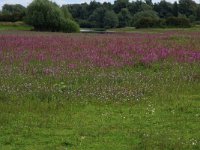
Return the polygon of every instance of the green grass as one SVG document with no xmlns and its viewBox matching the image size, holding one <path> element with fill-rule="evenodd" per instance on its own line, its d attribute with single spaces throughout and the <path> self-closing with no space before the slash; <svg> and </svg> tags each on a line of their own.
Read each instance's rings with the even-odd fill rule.
<svg viewBox="0 0 200 150">
<path fill-rule="evenodd" d="M 137 29 L 133 27 L 127 27 L 121 28 L 109 29 L 108 31 L 120 32 L 124 32 L 139 33 L 157 33 L 169 31 L 198 31 L 200 30 L 200 26 L 198 25 L 196 25 L 190 28 L 151 28 Z"/>
<path fill-rule="evenodd" d="M 62 74 L 58 76 L 44 75 L 41 68 L 46 65 L 48 66 L 48 62 L 41 64 L 38 62 L 30 62 L 30 68 L 38 68 L 34 75 L 31 71 L 19 74 L 19 64 L 12 64 L 5 67 L 0 61 L 0 150 L 67 150 L 98 150 L 141 150 L 145 149 L 150 150 L 200 150 L 200 144 L 200 70 L 199 63 L 195 64 L 177 64 L 164 61 L 147 66 L 141 65 L 118 68 L 109 68 L 105 69 L 95 68 L 75 70 L 70 71 L 66 76 Z M 185 37 L 173 36 L 165 41 L 166 45 L 171 39 L 178 44 L 184 44 L 189 45 L 193 41 Z"/>
<path fill-rule="evenodd" d="M 197 65 L 164 65 L 161 69 L 159 64 L 155 64 L 148 68 L 141 66 L 133 68 L 130 67 L 121 69 L 93 70 L 79 74 L 73 72 L 66 78 L 42 77 L 38 72 L 38 76 L 34 77 L 29 74 L 25 75 L 1 75 L 0 79 L 1 91 L 3 86 L 10 94 L 1 92 L 0 96 L 0 149 L 5 150 L 13 149 L 16 150 L 52 150 L 60 150 L 68 148 L 68 150 L 119 150 L 148 149 L 152 150 L 171 149 L 177 150 L 200 149 L 200 128 L 199 124 L 200 110 L 200 67 Z M 111 89 L 119 86 L 136 89 L 134 96 L 131 94 L 123 94 L 123 90 L 119 88 L 117 93 L 122 93 L 115 98 L 110 92 L 104 93 L 106 88 Z M 46 92 L 44 88 L 40 93 L 34 91 L 34 87 L 44 84 L 46 89 L 54 85 L 58 92 Z M 79 96 L 74 92 L 78 87 L 82 87 L 85 91 Z M 68 87 L 68 95 L 62 96 L 63 88 Z M 22 91 L 18 92 L 11 90 L 17 88 Z M 29 90 L 28 84 L 32 85 L 33 89 Z M 98 87 L 105 89 L 102 91 L 97 91 Z M 114 73 L 116 78 L 111 78 Z M 95 96 L 88 95 L 89 92 Z"/>
<path fill-rule="evenodd" d="M 28 31 L 33 29 L 33 27 L 26 25 L 1 25 L 0 23 L 0 31 L 14 30 L 21 30 Z"/>
</svg>

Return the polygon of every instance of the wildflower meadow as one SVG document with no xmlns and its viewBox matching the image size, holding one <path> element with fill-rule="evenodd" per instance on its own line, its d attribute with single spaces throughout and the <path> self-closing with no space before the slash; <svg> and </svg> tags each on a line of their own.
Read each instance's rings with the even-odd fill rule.
<svg viewBox="0 0 200 150">
<path fill-rule="evenodd" d="M 4 31 L 0 33 L 0 149 L 5 150 L 13 149 L 28 150 L 52 149 L 65 150 L 105 150 L 164 149 L 172 149 L 176 150 L 185 149 L 200 149 L 200 36 L 200 32 L 185 31 L 176 30 L 153 33 L 114 33 L 100 34 L 78 33 L 74 34 L 54 33 L 45 33 L 25 31 L 16 31 L 12 32 Z"/>
</svg>

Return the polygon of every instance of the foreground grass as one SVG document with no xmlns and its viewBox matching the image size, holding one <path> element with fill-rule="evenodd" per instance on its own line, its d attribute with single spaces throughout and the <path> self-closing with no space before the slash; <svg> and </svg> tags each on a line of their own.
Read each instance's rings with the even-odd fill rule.
<svg viewBox="0 0 200 150">
<path fill-rule="evenodd" d="M 200 69 L 198 65 L 181 65 L 165 66 L 161 68 L 156 64 L 150 67 L 144 67 L 140 66 L 133 68 L 99 70 L 91 70 L 80 75 L 75 72 L 65 78 L 41 77 L 38 73 L 38 77 L 32 78 L 29 74 L 23 76 L 1 75 L 1 89 L 10 87 L 10 94 L 1 92 L 0 97 L 0 149 L 4 150 L 15 149 L 27 149 L 32 150 L 53 149 L 61 149 L 77 150 L 82 149 L 86 150 L 91 149 L 100 150 L 104 149 L 117 150 L 144 149 L 200 149 L 200 129 L 199 125 L 200 109 Z M 135 97 L 128 95 L 118 95 L 116 99 L 110 93 L 103 90 L 107 85 L 113 88 L 120 86 L 124 86 L 132 88 L 141 89 L 136 92 L 137 96 Z M 59 83 L 58 95 L 53 95 L 57 93 L 50 93 L 29 91 L 27 83 L 34 85 L 39 83 L 38 81 L 48 87 Z M 19 89 L 21 85 L 26 85 L 27 89 L 25 93 L 16 93 L 12 91 L 12 86 Z M 71 91 L 83 86 L 87 87 L 90 91 L 83 88 L 84 92 L 79 96 Z M 68 95 L 63 96 L 62 92 L 65 83 L 69 88 Z M 99 87 L 103 88 L 102 91 L 94 91 Z M 115 78 L 111 78 L 112 73 L 116 75 Z M 118 93 L 122 92 L 119 89 Z M 91 94 L 87 95 L 88 91 Z"/>
<path fill-rule="evenodd" d="M 70 149 L 93 149 L 97 150 L 108 149 L 126 150 L 135 149 L 199 149 L 199 113 L 198 109 L 199 103 L 199 96 L 194 96 L 176 99 L 176 103 L 172 103 L 158 104 L 154 101 L 150 100 L 146 102 L 142 102 L 137 104 L 132 103 L 122 104 L 107 104 L 90 102 L 86 103 L 75 103 L 73 102 L 60 105 L 53 103 L 41 103 L 26 102 L 22 104 L 8 105 L 10 104 L 1 104 L 1 126 L 1 134 L 0 139 L 1 145 L 1 149 L 38 149 L 63 149 L 67 147 Z"/>
</svg>

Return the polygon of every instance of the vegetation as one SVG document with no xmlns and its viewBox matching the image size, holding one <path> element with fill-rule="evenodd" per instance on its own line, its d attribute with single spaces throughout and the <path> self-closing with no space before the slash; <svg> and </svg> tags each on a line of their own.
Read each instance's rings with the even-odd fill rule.
<svg viewBox="0 0 200 150">
<path fill-rule="evenodd" d="M 31 25 L 37 30 L 48 31 L 53 31 L 74 32 L 78 32 L 79 30 L 79 26 L 69 18 L 65 18 L 70 16 L 66 14 L 66 11 L 62 11 L 56 4 L 51 2 L 47 0 L 34 0 L 28 7 L 27 9 L 26 22 Z"/>
<path fill-rule="evenodd" d="M 74 24 L 73 29 L 66 30 L 66 32 L 70 31 L 77 32 L 79 29 L 75 22 L 77 22 L 81 28 L 108 28 L 125 27 L 130 26 L 138 28 L 161 27 L 189 27 L 193 24 L 197 24 L 200 20 L 200 4 L 198 4 L 192 0 L 179 0 L 178 4 L 177 2 L 172 3 L 165 1 L 161 1 L 153 4 L 151 0 L 141 1 L 134 1 L 130 2 L 127 0 L 115 0 L 114 4 L 107 2 L 101 3 L 93 1 L 88 4 L 87 3 L 77 4 L 63 5 L 61 8 L 54 3 L 48 1 L 50 0 L 35 0 L 28 9 L 20 5 L 9 5 L 7 4 L 3 6 L 3 10 L 0 14 L 0 21 L 12 21 L 12 22 L 24 20 L 25 15 L 27 20 L 27 22 L 31 25 L 35 26 L 35 29 L 40 30 L 59 31 L 63 31 L 62 25 L 68 21 L 67 25 L 68 24 Z M 31 7 L 35 4 L 39 8 L 34 10 Z M 180 19 L 181 25 L 177 23 Z M 144 20 L 148 22 L 143 25 Z M 51 14 L 47 13 L 48 9 Z M 50 16 L 53 19 L 49 19 Z M 24 13 L 27 12 L 27 15 Z M 170 21 L 174 21 L 173 23 Z M 171 22 L 169 26 L 169 22 Z M 66 29 L 67 27 L 63 28 Z"/>
<path fill-rule="evenodd" d="M 0 15 L 0 117 L 0 149 L 5 150 L 13 149 L 28 150 L 108 150 L 160 149 L 187 150 L 200 150 L 200 128 L 199 124 L 200 112 L 200 37 L 199 26 L 192 28 L 185 28 L 200 23 L 200 5 L 191 0 L 181 0 L 177 3 L 171 3 L 164 1 L 153 4 L 151 0 L 141 1 L 116 0 L 113 4 L 105 2 L 101 3 L 94 1 L 88 3 L 60 6 L 48 0 L 35 0 L 26 8 L 20 5 L 5 5 Z M 69 34 L 27 31 L 4 31 L 8 30 L 28 30 L 72 32 L 79 32 L 79 26 L 84 27 L 95 28 L 99 30 L 110 29 L 109 31 L 129 32 L 130 33 L 94 34 Z M 134 29 L 137 28 L 164 28 L 168 29 Z M 25 24 L 21 21 L 26 21 L 29 25 Z"/>
<path fill-rule="evenodd" d="M 0 13 L 0 21 L 14 22 L 18 21 L 22 21 L 25 15 L 26 9 L 24 6 L 18 4 L 16 5 L 11 5 L 5 4 L 2 9 L 2 13 Z"/>
<path fill-rule="evenodd" d="M 141 20 L 136 18 L 137 14 L 141 14 L 145 15 L 143 19 L 143 17 L 140 19 L 145 20 L 147 16 L 149 21 L 150 20 L 154 22 L 153 24 L 156 24 L 157 28 L 161 25 L 157 24 L 161 18 L 161 22 L 165 22 L 168 18 L 175 17 L 179 19 L 180 18 L 187 17 L 188 20 L 189 18 L 190 23 L 194 23 L 199 20 L 200 13 L 199 12 L 200 4 L 195 3 L 195 1 L 191 0 L 179 0 L 179 3 L 176 2 L 172 4 L 172 3 L 165 1 L 161 1 L 153 4 L 151 0 L 141 1 L 134 1 L 130 2 L 127 0 L 117 0 L 112 4 L 108 2 L 101 3 L 93 1 L 89 4 L 85 3 L 79 4 L 65 5 L 67 6 L 69 11 L 72 15 L 75 20 L 79 23 L 81 27 L 94 27 L 93 23 L 90 19 L 95 13 L 101 9 L 102 10 L 107 11 L 105 10 L 110 10 L 114 11 L 115 14 L 111 14 L 114 16 L 118 16 L 119 23 L 117 27 L 134 26 L 137 21 L 133 21 L 136 20 Z M 105 28 L 105 26 L 102 22 L 101 19 L 95 21 L 95 24 L 101 24 L 100 26 Z M 161 24 L 163 25 L 161 26 L 166 25 L 165 27 L 169 27 L 165 24 Z M 183 26 L 177 25 L 177 27 L 181 27 Z M 159 18 L 155 19 L 155 16 Z M 176 24 L 176 19 L 175 22 L 174 24 Z M 152 26 L 148 26 L 146 27 L 150 27 Z M 144 26 L 139 27 L 140 28 Z"/>
<path fill-rule="evenodd" d="M 29 30 L 33 30 L 33 27 L 23 23 L 24 22 L 0 22 L 0 31 L 5 30 L 24 30 L 28 31 Z"/>
<path fill-rule="evenodd" d="M 34 32 L 17 32 L 17 36 L 14 32 L 1 32 L 0 37 L 0 124 L 0 149 L 40 150 L 45 149 L 53 150 L 58 149 L 66 149 L 100 150 L 104 149 L 117 150 L 144 149 L 183 149 L 187 150 L 200 149 L 200 135 L 199 118 L 200 96 L 199 92 L 200 86 L 200 57 L 199 44 L 200 36 L 199 31 L 193 32 L 189 32 L 185 30 L 178 31 L 177 30 L 151 34 L 147 33 L 140 34 L 136 33 L 132 34 L 107 34 L 103 35 L 87 34 L 66 34 L 54 33 L 54 34 Z"/>
<path fill-rule="evenodd" d="M 171 17 L 170 17 L 166 19 L 166 25 L 170 27 L 184 27 L 182 28 L 186 27 L 186 28 L 191 26 L 190 23 L 189 19 L 185 18 Z"/>
</svg>

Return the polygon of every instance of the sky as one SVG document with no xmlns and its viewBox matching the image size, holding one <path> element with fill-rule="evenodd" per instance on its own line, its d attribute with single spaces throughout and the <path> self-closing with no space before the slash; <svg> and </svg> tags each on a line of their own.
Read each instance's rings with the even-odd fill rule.
<svg viewBox="0 0 200 150">
<path fill-rule="evenodd" d="M 32 1 L 33 0 L 0 0 L 0 10 L 4 4 L 21 4 L 25 6 L 29 5 Z M 88 3 L 92 0 L 50 0 L 53 1 L 60 5 L 67 4 L 71 4 L 82 3 L 86 2 Z M 102 2 L 109 2 L 113 3 L 115 1 L 113 0 L 97 0 L 95 1 Z M 165 1 L 172 2 L 177 1 L 175 0 L 167 0 Z M 161 0 L 153 0 L 153 2 L 158 2 Z M 194 1 L 199 2 L 200 0 L 196 0 Z"/>
</svg>

